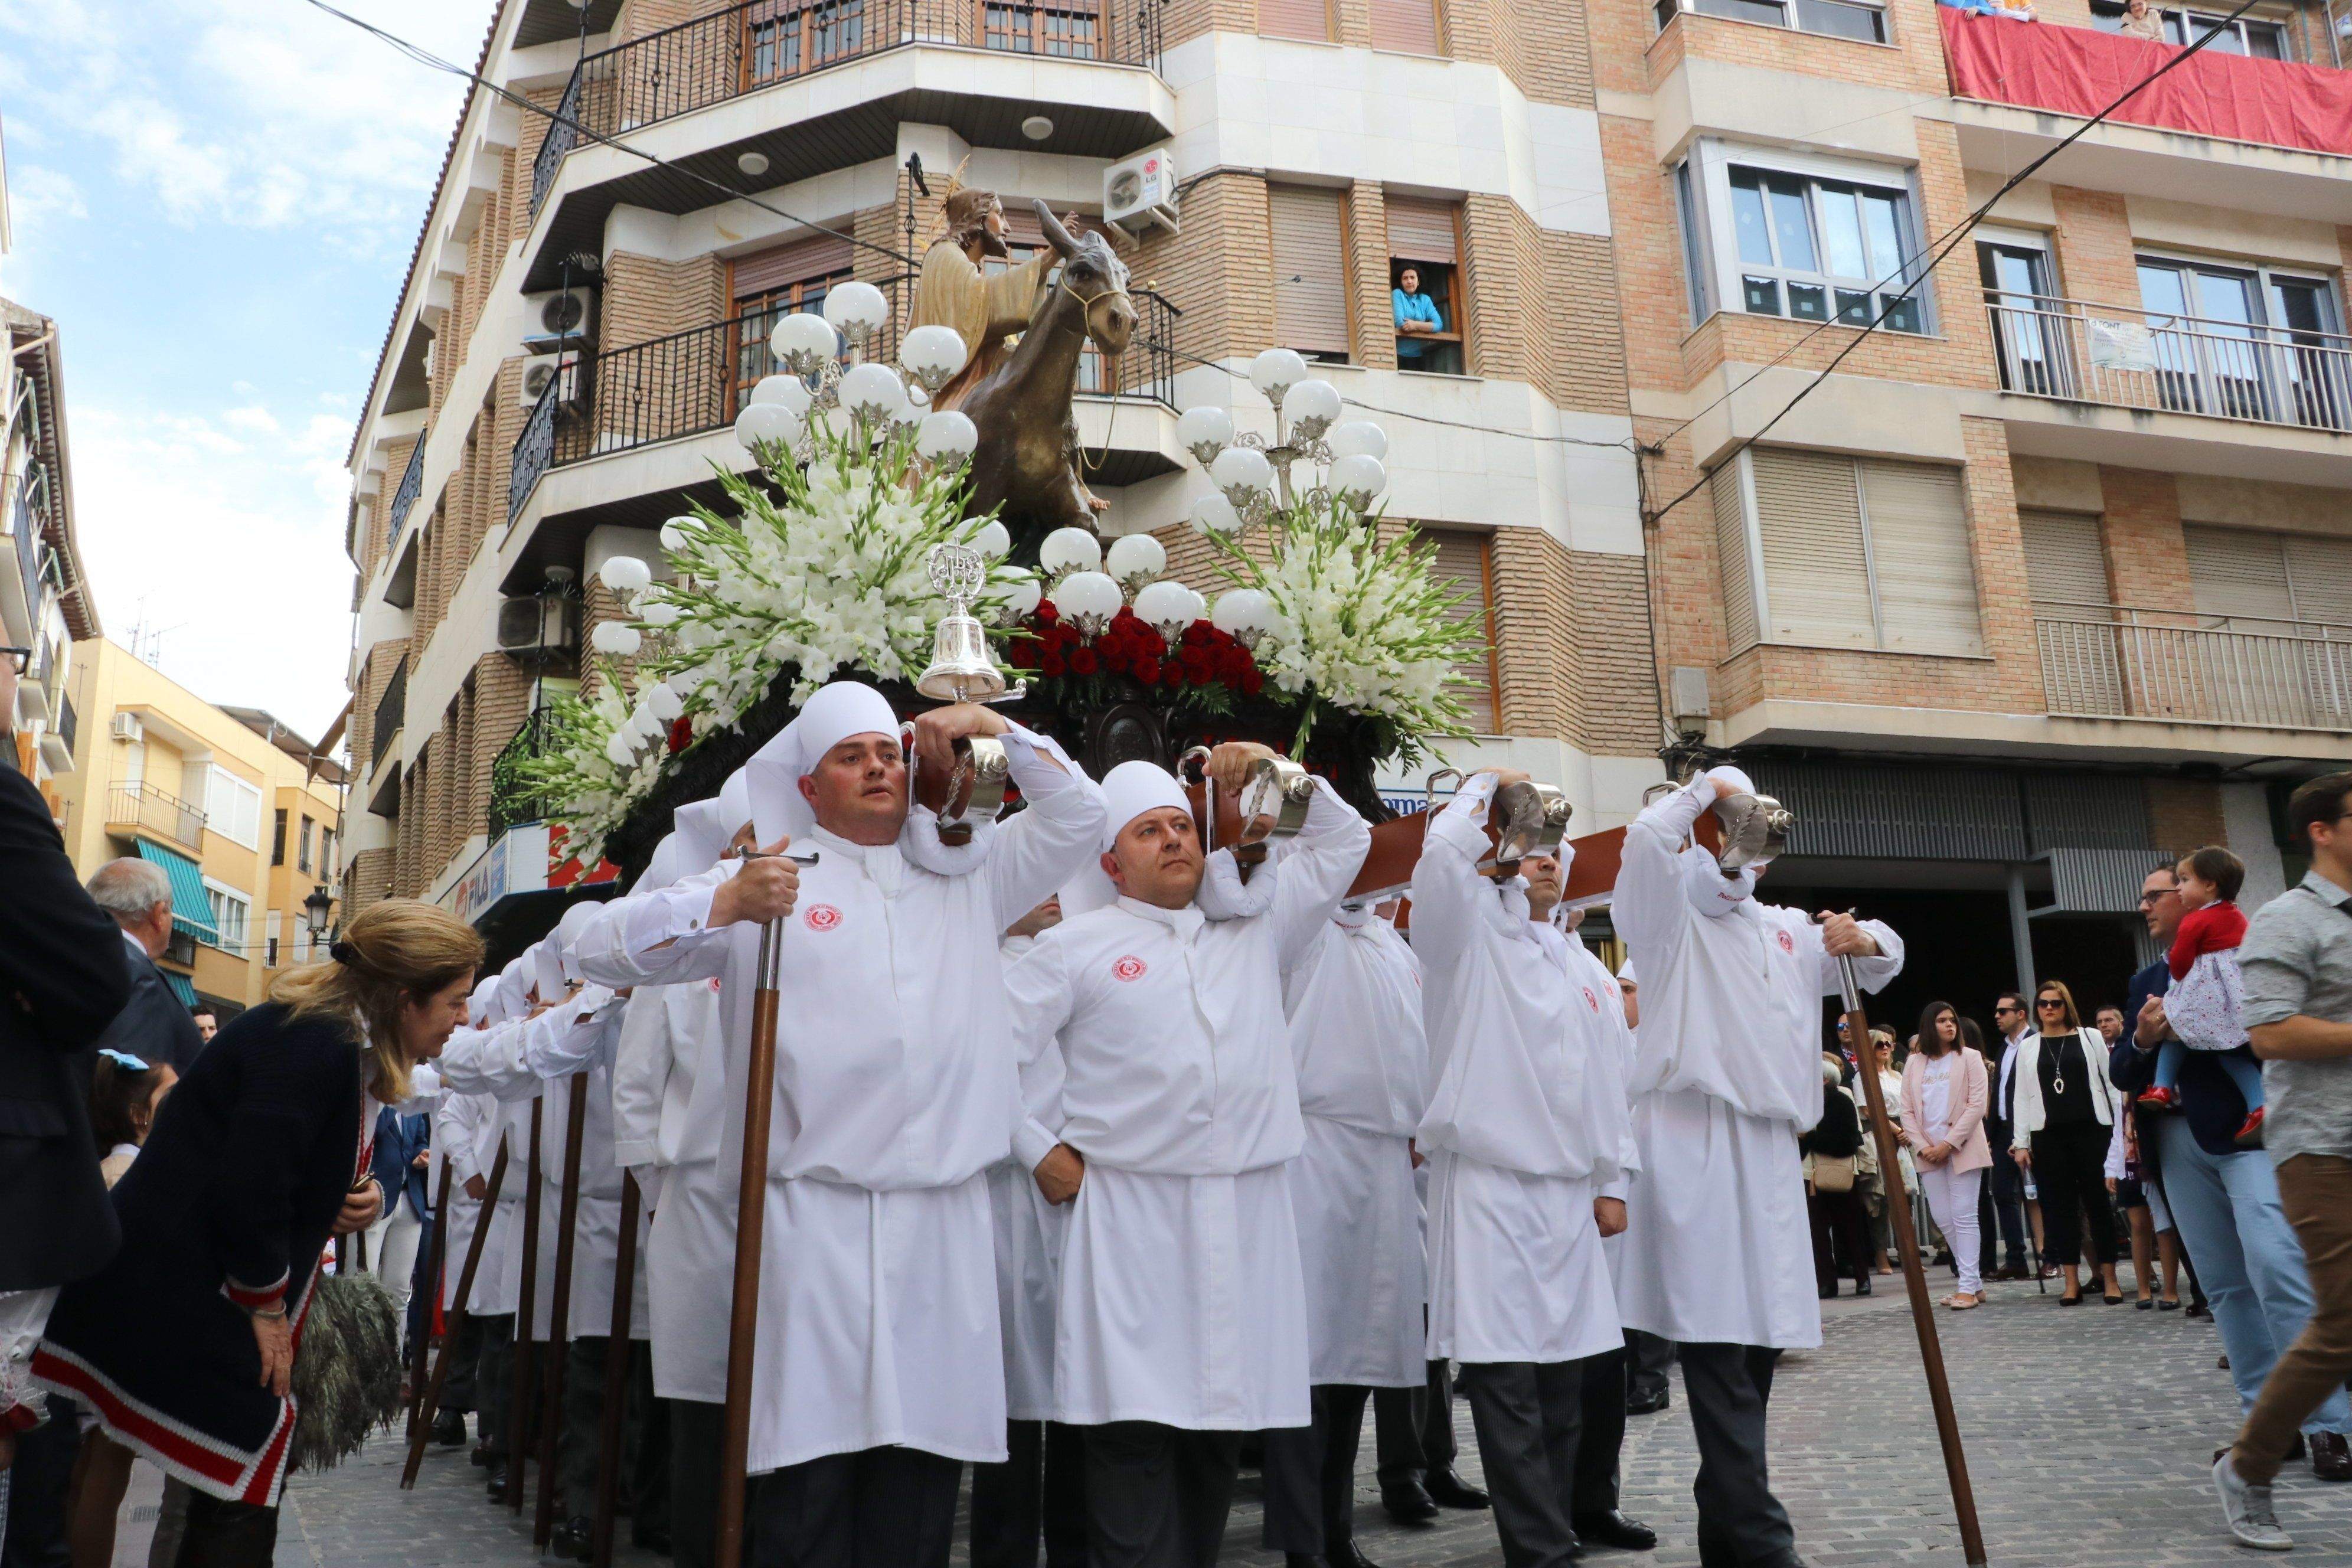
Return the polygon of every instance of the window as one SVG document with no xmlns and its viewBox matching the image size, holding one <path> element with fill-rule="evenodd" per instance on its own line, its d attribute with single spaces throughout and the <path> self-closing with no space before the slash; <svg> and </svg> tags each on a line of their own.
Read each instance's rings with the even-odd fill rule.
<svg viewBox="0 0 2352 1568">
<path fill-rule="evenodd" d="M 284 912 L 274 909 L 268 912 L 266 920 L 266 931 L 265 967 L 275 968 L 280 964 L 280 947 Z"/>
<path fill-rule="evenodd" d="M 211 943 L 226 952 L 243 954 L 247 945 L 250 904 L 247 898 L 207 879 L 206 887 L 210 910 L 217 940 Z"/>
<path fill-rule="evenodd" d="M 1435 56 L 1444 53 L 1435 0 L 1371 0 L 1370 24 L 1371 45 L 1376 49 Z"/>
<path fill-rule="evenodd" d="M 1718 470 L 1713 481 L 1719 557 L 1733 653 L 1752 641 L 1951 656 L 1981 656 L 1984 652 L 1960 470 L 1939 466 L 1754 446 Z"/>
<path fill-rule="evenodd" d="M 745 10 L 744 61 L 751 85 L 756 86 L 824 67 L 858 53 L 866 42 L 863 0 L 766 0 Z"/>
<path fill-rule="evenodd" d="M 1654 14 L 1661 29 L 1682 11 L 1869 42 L 1885 43 L 1889 37 L 1883 5 L 1843 0 L 1654 0 Z"/>
<path fill-rule="evenodd" d="M 807 236 L 730 261 L 730 295 L 740 324 L 736 353 L 736 396 L 739 412 L 760 379 L 781 369 L 767 343 L 779 318 L 798 311 L 820 312 L 829 289 L 851 277 L 852 247 L 848 239 L 823 234 Z"/>
<path fill-rule="evenodd" d="M 2056 293 L 2049 251 L 2039 236 L 2020 235 L 1979 239 L 1978 262 L 2004 388 L 2046 395 L 2075 396 L 2070 315 Z"/>
<path fill-rule="evenodd" d="M 1694 310 L 1738 309 L 1747 313 L 1920 332 L 1929 331 L 1922 249 L 1908 175 L 1885 166 L 1732 148 L 1705 140 L 1678 172 L 1677 204 L 1694 270 Z"/>
<path fill-rule="evenodd" d="M 1328 0 L 1258 0 L 1259 30 L 1262 35 L 1315 41 L 1329 41 L 1331 35 Z"/>
<path fill-rule="evenodd" d="M 1423 539 L 1433 547 L 1430 559 L 1432 579 L 1462 596 L 1450 616 L 1456 624 L 1469 627 L 1479 655 L 1457 668 L 1447 690 L 1461 705 L 1473 728 L 1490 734 L 1502 732 L 1493 616 L 1492 542 L 1489 536 L 1463 531 L 1431 528 L 1419 531 Z"/>
<path fill-rule="evenodd" d="M 1345 247 L 1345 204 L 1340 193 L 1327 189 L 1270 184 L 1267 188 L 1270 225 L 1276 345 L 1292 349 L 1312 361 L 1348 363 L 1351 346 Z"/>
<path fill-rule="evenodd" d="M 1466 368 L 1459 279 L 1460 227 L 1457 204 L 1416 198 L 1392 197 L 1386 202 L 1395 349 L 1400 370 L 1461 374 Z"/>
<path fill-rule="evenodd" d="M 2328 626 L 2337 637 L 2352 636 L 2352 540 L 2190 525 L 2184 529 L 2195 609 L 2225 630 L 2276 635 L 2301 626 Z"/>
<path fill-rule="evenodd" d="M 2167 409 L 2339 430 L 2352 428 L 2352 341 L 2339 332 L 2332 286 L 2325 277 L 2293 275 L 2260 264 L 2240 266 L 2142 254 L 2136 261 L 2161 402 Z"/>
<path fill-rule="evenodd" d="M 334 859 L 334 831 L 331 826 L 320 826 L 318 875 L 330 879 L 336 879 L 341 874 Z"/>
<path fill-rule="evenodd" d="M 249 849 L 259 848 L 260 793 L 258 788 L 220 766 L 200 766 L 203 773 L 203 797 L 206 827 Z"/>
<path fill-rule="evenodd" d="M 289 812 L 283 808 L 275 810 L 271 858 L 272 867 L 282 866 L 285 861 Z"/>
<path fill-rule="evenodd" d="M 306 874 L 311 870 L 311 842 L 314 825 L 313 819 L 306 815 L 300 818 L 298 846 L 299 850 L 298 869 Z"/>
<path fill-rule="evenodd" d="M 1093 59 L 1099 58 L 1103 17 L 1095 0 L 982 0 L 982 42 L 986 47 L 1065 58 Z"/>
</svg>

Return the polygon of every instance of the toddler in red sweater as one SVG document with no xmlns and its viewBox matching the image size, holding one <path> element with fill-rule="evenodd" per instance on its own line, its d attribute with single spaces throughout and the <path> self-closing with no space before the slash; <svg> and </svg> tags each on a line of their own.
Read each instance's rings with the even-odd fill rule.
<svg viewBox="0 0 2352 1568">
<path fill-rule="evenodd" d="M 2258 1142 L 2265 1105 L 2260 1064 L 2242 1049 L 2247 1037 L 2241 1022 L 2242 989 L 2235 954 L 2248 930 L 2248 920 L 2235 900 L 2244 879 L 2244 863 L 2226 848 L 2207 846 L 2179 863 L 2178 877 L 2182 902 L 2188 907 L 2167 958 L 2172 984 L 2166 996 L 2167 1017 L 2173 1036 L 2159 1046 L 2154 1085 L 2139 1103 L 2163 1109 L 2177 1103 L 2179 1077 L 2187 1048 L 2214 1052 L 2245 1100 L 2251 1114 L 2237 1134 L 2242 1145 Z"/>
</svg>

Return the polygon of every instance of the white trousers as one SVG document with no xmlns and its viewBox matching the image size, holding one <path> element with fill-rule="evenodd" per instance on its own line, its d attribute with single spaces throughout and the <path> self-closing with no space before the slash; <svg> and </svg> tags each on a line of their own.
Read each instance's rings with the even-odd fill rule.
<svg viewBox="0 0 2352 1568">
<path fill-rule="evenodd" d="M 1958 1173 L 1948 1163 L 1942 1165 L 1920 1164 L 1917 1173 L 1931 1215 L 1955 1258 L 1958 1275 L 1958 1292 L 1973 1295 L 1980 1291 L 1979 1205 L 1980 1190 L 1986 1173 L 1982 1168 Z"/>
<path fill-rule="evenodd" d="M 396 1310 L 404 1314 L 412 1290 L 413 1276 L 425 1227 L 404 1201 L 395 1200 L 391 1214 L 370 1229 L 370 1268 L 393 1298 Z"/>
</svg>

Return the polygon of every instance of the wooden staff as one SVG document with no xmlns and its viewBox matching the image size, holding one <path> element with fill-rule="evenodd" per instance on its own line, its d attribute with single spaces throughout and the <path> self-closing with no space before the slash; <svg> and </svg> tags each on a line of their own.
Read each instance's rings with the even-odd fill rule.
<svg viewBox="0 0 2352 1568">
<path fill-rule="evenodd" d="M 442 1161 L 440 1184 L 433 1213 L 432 1236 L 424 1276 L 437 1300 L 446 1250 L 445 1240 L 452 1168 L 445 1152 Z M 428 1342 L 434 1314 L 429 1306 L 424 1314 L 422 1330 L 413 1337 L 409 1405 L 406 1433 L 412 1439 L 416 1432 L 426 1377 Z"/>
<path fill-rule="evenodd" d="M 486 1193 L 458 1280 L 443 1342 L 419 1405 L 417 1419 L 411 1432 L 410 1448 L 400 1484 L 402 1489 L 413 1489 L 449 1369 L 449 1363 L 468 1310 L 472 1289 L 492 1221 L 495 1206 L 509 1161 L 509 1151 L 502 1140 L 488 1177 Z"/>
<path fill-rule="evenodd" d="M 610 1568 L 625 1408 L 627 1399 L 640 1190 L 633 1173 L 625 1171 L 615 1281 L 609 1324 L 605 1396 L 601 1414 L 596 1501 L 590 1543 L 590 1568 Z"/>
<path fill-rule="evenodd" d="M 543 1092 L 531 1102 L 524 1205 L 520 1285 L 515 1337 L 515 1355 L 505 1501 L 510 1512 L 520 1513 L 522 1503 L 524 1455 L 529 1428 L 528 1419 L 536 1355 L 531 1331 L 536 1312 L 536 1271 L 541 1205 Z"/>
<path fill-rule="evenodd" d="M 714 1556 L 715 1568 L 741 1568 L 750 1419 L 775 1056 L 782 920 L 767 921 L 761 935 L 747 1078 L 742 1162 L 739 1191 L 738 1232 L 732 1297 Z"/>
<path fill-rule="evenodd" d="M 534 1544 L 543 1548 L 552 1536 L 558 1437 L 563 1420 L 562 1403 L 568 1356 L 568 1321 L 577 1227 L 584 1123 L 588 1104 L 588 1073 L 572 1074 L 569 1091 L 562 1180 L 551 1303 L 551 1323 L 539 1456 L 540 1472 L 534 1518 Z"/>
<path fill-rule="evenodd" d="M 1912 1216 L 1906 1205 L 1889 1201 L 1887 1213 L 1901 1260 L 1968 1568 L 1984 1568 L 1987 1559 L 1965 1456 Z M 1882 1172 L 1892 1174 L 1897 1190 L 1901 1186 L 1898 1145 L 1869 1048 L 1870 1034 L 1853 957 L 1837 955 L 1846 1026 L 1857 1055 L 1857 1077 L 1863 1082 Z"/>
</svg>

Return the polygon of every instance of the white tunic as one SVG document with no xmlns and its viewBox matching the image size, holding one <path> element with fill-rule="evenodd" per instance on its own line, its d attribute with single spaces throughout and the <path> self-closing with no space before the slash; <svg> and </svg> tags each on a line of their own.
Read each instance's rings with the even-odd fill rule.
<svg viewBox="0 0 2352 1568">
<path fill-rule="evenodd" d="M 1193 906 L 1171 910 L 1125 898 L 1046 931 L 1007 974 L 1017 1037 L 1033 1053 L 1058 1037 L 1066 1068 L 1058 1126 L 1030 1119 L 1030 1145 L 1066 1142 L 1085 1156 L 1086 1173 L 1071 1211 L 1057 1306 L 1055 1395 L 1058 1420 L 1085 1425 L 1135 1419 L 1199 1430 L 1303 1426 L 1309 1419 L 1307 1331 L 1297 1232 L 1285 1168 L 1304 1137 L 1282 1001 L 1281 973 L 1318 935 L 1360 865 L 1370 833 L 1352 809 L 1318 782 L 1306 826 L 1281 859 L 1256 874 L 1278 879 L 1265 913 L 1211 922 Z"/>
<path fill-rule="evenodd" d="M 446 1312 L 457 1307 L 457 1289 L 485 1205 L 465 1191 L 468 1180 L 478 1174 L 487 1183 L 488 1170 L 479 1158 L 486 1141 L 495 1159 L 498 1103 L 477 1096 L 444 1094 L 435 1109 L 431 1140 L 449 1171 L 439 1302 Z M 479 1314 L 484 1292 L 488 1243 L 486 1239 L 486 1258 L 478 1264 L 467 1311 Z"/>
<path fill-rule="evenodd" d="M 1612 915 L 1639 972 L 1642 1024 L 1638 1032 L 1634 1123 L 1645 1175 L 1633 1191 L 1620 1299 L 1627 1324 L 1675 1341 L 1801 1349 L 1821 1343 L 1820 1317 L 1796 1138 L 1822 1114 L 1822 996 L 1839 990 L 1838 968 L 1806 914 L 1747 900 L 1727 900 L 1723 913 L 1702 914 L 1692 900 L 1678 847 L 1713 796 L 1704 777 L 1648 806 L 1628 829 Z M 1900 971 L 1904 944 L 1887 926 L 1871 921 L 1882 955 L 1855 961 L 1859 980 L 1874 991 Z"/>
<path fill-rule="evenodd" d="M 1028 1123 L 1058 1122 L 1064 1068 L 1057 1043 L 1021 1065 L 1020 1080 L 1025 1124 L 1016 1130 L 1014 1155 L 989 1169 L 988 1182 L 994 1231 L 1000 1317 L 1006 1373 L 1008 1419 L 1033 1422 L 1053 1418 L 1053 1365 L 1055 1351 L 1055 1310 L 1069 1216 L 1069 1206 L 1049 1204 L 1036 1184 L 1033 1168 L 1053 1147 L 1027 1135 Z M 1034 937 L 1013 937 L 1003 942 L 1003 954 L 1009 964 L 1034 944 Z"/>
<path fill-rule="evenodd" d="M 1303 1151 L 1289 1165 L 1290 1192 L 1301 1248 L 1311 1384 L 1419 1387 L 1424 1380 L 1426 1275 L 1411 1140 L 1423 1109 L 1427 1053 L 1422 1021 L 1420 963 L 1391 923 L 1365 909 L 1342 906 L 1284 983 L 1304 1129 Z"/>
<path fill-rule="evenodd" d="M 718 1157 L 726 1121 L 740 1117 L 740 1100 L 729 1100 L 720 1052 L 719 981 L 716 978 L 677 985 L 638 987 L 630 1002 L 613 1072 L 616 1159 L 637 1173 L 651 1215 L 643 1263 L 647 1289 L 653 1373 L 656 1396 L 711 1403 L 723 1402 L 735 1245 L 738 1173 L 722 1170 Z"/>
<path fill-rule="evenodd" d="M 1483 826 L 1496 782 L 1489 773 L 1474 778 L 1431 823 L 1412 883 L 1414 948 L 1423 960 L 1433 1089 L 1418 1142 L 1433 1161 L 1429 1196 L 1429 1356 L 1475 1363 L 1573 1361 L 1617 1347 L 1623 1340 L 1592 1207 L 1595 1195 L 1620 1195 L 1624 1186 L 1627 1112 L 1615 1049 L 1570 977 L 1559 932 L 1531 921 L 1523 882 L 1497 886 L 1475 868 L 1488 850 Z"/>
<path fill-rule="evenodd" d="M 1028 803 L 967 875 L 943 875 L 911 865 L 894 846 L 861 847 L 818 829 L 819 863 L 803 869 L 795 910 L 782 924 L 778 1041 L 749 1463 L 755 1474 L 832 1454 L 897 1445 L 983 1463 L 1004 1459 L 1005 1396 L 987 1169 L 1007 1156 L 1016 1113 L 1016 1072 L 1006 1021 L 998 934 L 1076 872 L 1102 838 L 1103 810 L 1092 785 L 1043 760 L 1019 730 L 1004 737 L 1013 778 Z M 709 910 L 718 883 L 740 868 L 730 860 L 709 874 L 610 904 L 575 945 L 583 972 L 605 984 L 672 984 L 719 976 L 728 1099 L 740 1102 L 749 1058 L 760 929 L 748 923 L 710 931 Z M 729 1119 L 718 1166 L 740 1169 L 740 1127 Z"/>
</svg>

